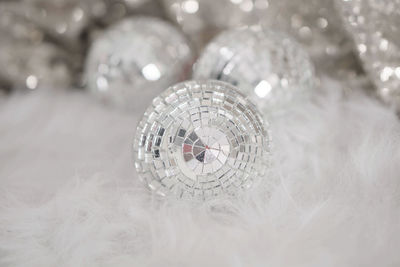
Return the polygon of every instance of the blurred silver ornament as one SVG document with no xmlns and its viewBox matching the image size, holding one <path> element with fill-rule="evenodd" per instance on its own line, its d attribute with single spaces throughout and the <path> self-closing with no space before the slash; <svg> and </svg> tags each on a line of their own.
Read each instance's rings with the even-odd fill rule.
<svg viewBox="0 0 400 267">
<path fill-rule="evenodd" d="M 196 45 L 199 50 L 213 37 L 221 31 L 227 29 L 234 27 L 251 24 L 258 23 L 261 17 L 263 17 L 268 5 L 268 0 L 162 0 L 166 9 L 168 17 L 178 24 L 182 29 L 192 40 Z"/>
<path fill-rule="evenodd" d="M 340 16 L 334 7 L 334 1 L 330 0 L 269 0 L 267 8 L 262 18 L 262 26 L 280 31 L 284 31 L 298 40 L 308 51 L 316 67 L 318 73 L 326 75 L 352 76 L 357 75 L 360 69 L 352 49 L 352 42 L 348 37 L 342 23 Z"/>
<path fill-rule="evenodd" d="M 284 34 L 263 29 L 258 26 L 253 26 L 225 31 L 211 41 L 195 64 L 193 75 L 194 79 L 212 79 L 226 81 L 238 87 L 244 93 L 265 113 L 271 113 L 297 101 L 303 100 L 309 97 L 314 85 L 314 69 L 308 55 L 298 43 Z"/>
<path fill-rule="evenodd" d="M 15 88 L 20 88 L 33 89 L 47 87 L 65 87 L 69 85 L 71 81 L 70 63 L 66 54 L 62 50 L 51 44 L 44 41 L 44 33 L 25 18 L 15 14 L 13 11 L 0 5 L 0 65 L 3 66 L 0 70 L 0 87 L 7 90 Z"/>
<path fill-rule="evenodd" d="M 256 179 L 263 176 L 268 163 L 270 150 L 270 142 L 267 125 L 263 120 L 253 104 L 248 101 L 246 97 L 229 84 L 217 81 L 188 81 L 176 85 L 169 88 L 158 97 L 154 99 L 137 128 L 134 144 L 134 156 L 135 166 L 140 178 L 152 189 L 158 194 L 197 199 L 208 199 L 224 194 L 236 194 L 251 186 Z"/>
<path fill-rule="evenodd" d="M 342 15 L 344 23 L 355 42 L 358 53 L 363 63 L 364 68 L 375 85 L 379 95 L 384 101 L 393 105 L 400 111 L 400 0 L 337 0 L 336 4 Z"/>
<path fill-rule="evenodd" d="M 122 21 L 109 29 L 93 43 L 88 56 L 86 66 L 86 73 L 89 89 L 100 98 L 115 105 L 136 110 L 142 110 L 149 105 L 150 101 L 165 88 L 188 77 L 193 58 L 190 46 L 184 36 L 170 24 L 159 19 L 147 17 L 134 17 Z"/>
</svg>

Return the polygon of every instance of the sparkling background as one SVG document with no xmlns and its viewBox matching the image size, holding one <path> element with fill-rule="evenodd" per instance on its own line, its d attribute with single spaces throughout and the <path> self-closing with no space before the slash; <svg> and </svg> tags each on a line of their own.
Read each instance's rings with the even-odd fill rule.
<svg viewBox="0 0 400 267">
<path fill-rule="evenodd" d="M 268 5 L 268 0 L 213 0 L 162 0 L 167 12 L 169 18 L 177 23 L 196 45 L 200 51 L 213 36 L 224 30 L 239 26 L 257 23 L 260 21 L 260 17 L 264 16 L 263 12 L 265 12 Z"/>
<path fill-rule="evenodd" d="M 400 0 L 337 0 L 336 3 L 342 15 L 343 21 L 354 40 L 359 56 L 364 63 L 364 68 L 369 74 L 377 89 L 378 94 L 385 102 L 396 106 L 400 112 Z"/>
</svg>

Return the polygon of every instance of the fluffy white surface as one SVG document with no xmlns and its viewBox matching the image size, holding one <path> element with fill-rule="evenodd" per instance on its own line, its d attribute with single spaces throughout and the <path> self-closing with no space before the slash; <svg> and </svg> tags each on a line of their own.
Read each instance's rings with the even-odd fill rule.
<svg viewBox="0 0 400 267">
<path fill-rule="evenodd" d="M 131 160 L 130 145 L 138 116 L 104 108 L 84 93 L 75 92 L 41 93 L 11 97 L 1 101 L 0 112 L 0 266 L 11 266 L 237 266 L 400 266 L 400 125 L 397 117 L 388 109 L 357 90 L 343 95 L 339 85 L 324 80 L 321 94 L 313 103 L 300 106 L 271 120 L 274 143 L 274 164 L 263 184 L 237 200 L 224 200 L 198 205 L 177 201 L 162 201 L 152 198 L 136 178 Z"/>
</svg>

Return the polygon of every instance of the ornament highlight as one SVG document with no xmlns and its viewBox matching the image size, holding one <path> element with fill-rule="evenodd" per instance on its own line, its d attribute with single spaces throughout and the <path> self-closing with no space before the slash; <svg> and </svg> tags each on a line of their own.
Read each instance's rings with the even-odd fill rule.
<svg viewBox="0 0 400 267">
<path fill-rule="evenodd" d="M 159 19 L 147 17 L 136 17 L 123 20 L 110 28 L 93 43 L 86 62 L 86 74 L 90 91 L 106 102 L 133 110 L 143 111 L 150 103 L 152 99 L 156 96 L 165 88 L 187 78 L 193 58 L 190 46 L 183 35 L 171 25 Z"/>
<path fill-rule="evenodd" d="M 256 104 L 263 113 L 270 113 L 297 101 L 305 99 L 310 96 L 314 82 L 314 69 L 307 53 L 293 40 L 284 34 L 263 29 L 257 25 L 223 32 L 211 41 L 195 64 L 193 75 L 194 79 L 213 79 L 228 82 L 236 86 Z"/>
<path fill-rule="evenodd" d="M 135 166 L 139 176 L 152 190 L 161 195 L 173 195 L 179 198 L 202 199 L 213 198 L 223 194 L 234 195 L 251 186 L 255 180 L 264 175 L 268 164 L 270 149 L 270 137 L 268 133 L 268 124 L 264 122 L 254 105 L 241 93 L 234 87 L 226 83 L 218 81 L 187 81 L 173 86 L 154 99 L 152 104 L 147 110 L 143 118 L 138 125 L 133 145 Z"/>
</svg>

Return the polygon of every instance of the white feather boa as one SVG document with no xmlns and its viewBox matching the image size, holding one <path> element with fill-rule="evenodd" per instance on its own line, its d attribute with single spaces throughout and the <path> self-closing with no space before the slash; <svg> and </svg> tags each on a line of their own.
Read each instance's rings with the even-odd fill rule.
<svg viewBox="0 0 400 267">
<path fill-rule="evenodd" d="M 321 94 L 313 103 L 299 106 L 287 113 L 270 119 L 274 141 L 273 166 L 265 182 L 238 200 L 224 200 L 198 205 L 177 201 L 159 201 L 149 196 L 147 191 L 137 180 L 131 160 L 130 146 L 139 114 L 131 114 L 105 108 L 83 92 L 38 92 L 34 94 L 12 96 L 1 100 L 0 107 L 0 266 L 38 266 L 42 267 L 65 266 L 297 266 L 400 266 L 400 122 L 393 112 L 357 90 L 345 95 L 335 82 L 324 80 Z"/>
</svg>

